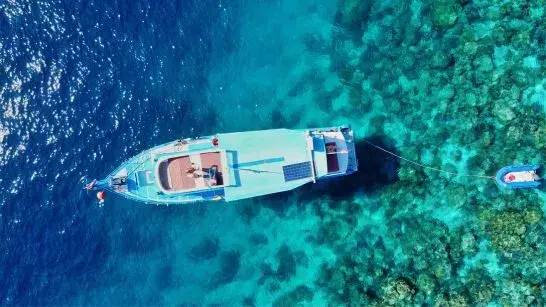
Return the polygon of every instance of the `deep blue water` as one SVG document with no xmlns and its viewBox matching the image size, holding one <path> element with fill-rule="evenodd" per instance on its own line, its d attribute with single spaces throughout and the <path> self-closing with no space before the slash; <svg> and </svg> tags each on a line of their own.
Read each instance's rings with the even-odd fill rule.
<svg viewBox="0 0 546 307">
<path fill-rule="evenodd" d="M 81 191 L 81 176 L 102 176 L 126 158 L 149 146 L 180 136 L 192 136 L 209 132 L 215 120 L 215 112 L 206 104 L 207 74 L 212 48 L 229 51 L 228 41 L 234 27 L 230 15 L 235 9 L 216 0 L 152 1 L 81 1 L 9 1 L 0 3 L 0 80 L 2 105 L 13 111 L 1 118 L 0 127 L 9 133 L 4 137 L 0 183 L 0 239 L 0 304 L 33 305 L 93 304 L 97 303 L 129 305 L 158 303 L 159 296 L 152 293 L 157 289 L 139 291 L 143 284 L 155 284 L 147 279 L 169 280 L 169 254 L 165 255 L 165 267 L 152 272 L 155 276 L 147 276 L 137 262 L 131 276 L 118 268 L 126 263 L 128 255 L 142 253 L 162 244 L 161 226 L 166 219 L 186 214 L 183 209 L 159 209 L 111 200 L 116 205 L 98 208 L 93 197 Z M 113 292 L 92 294 L 91 290 L 100 286 Z M 93 298 L 76 300 L 79 295 L 89 291 Z"/>
</svg>

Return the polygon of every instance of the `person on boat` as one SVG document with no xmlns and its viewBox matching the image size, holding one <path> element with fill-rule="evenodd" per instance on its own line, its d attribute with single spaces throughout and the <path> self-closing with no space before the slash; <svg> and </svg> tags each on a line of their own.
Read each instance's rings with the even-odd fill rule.
<svg viewBox="0 0 546 307">
<path fill-rule="evenodd" d="M 174 145 L 175 146 L 181 146 L 186 145 L 189 143 L 187 142 L 189 141 L 180 139 L 176 141 Z"/>
<path fill-rule="evenodd" d="M 217 177 L 217 168 L 219 168 L 215 165 L 208 170 L 208 175 L 209 181 L 208 179 L 209 186 L 215 186 L 218 184 Z"/>
<path fill-rule="evenodd" d="M 190 167 L 186 170 L 186 173 L 187 177 L 192 178 L 198 178 L 202 176 L 202 171 L 194 164 L 196 163 L 191 163 Z"/>
<path fill-rule="evenodd" d="M 98 180 L 96 179 L 94 179 L 94 180 L 86 185 L 86 189 L 89 190 L 93 190 L 95 185 L 96 184 Z"/>
</svg>

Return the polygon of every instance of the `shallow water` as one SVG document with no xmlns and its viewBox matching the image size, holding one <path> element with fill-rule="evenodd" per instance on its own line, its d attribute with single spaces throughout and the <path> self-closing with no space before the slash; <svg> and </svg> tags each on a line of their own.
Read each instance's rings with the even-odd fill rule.
<svg viewBox="0 0 546 307">
<path fill-rule="evenodd" d="M 544 74 L 545 12 L 539 2 L 393 1 L 210 1 L 122 2 L 86 1 L 0 2 L 0 80 L 0 207 L 1 261 L 0 300 L 7 305 L 157 305 L 203 304 L 277 306 L 308 305 L 485 305 L 490 304 L 543 305 L 545 300 L 546 257 L 543 191 L 500 191 L 491 180 L 466 177 L 457 178 L 418 168 L 361 142 L 357 145 L 361 172 L 329 184 L 320 183 L 297 191 L 230 204 L 155 207 L 109 197 L 102 208 L 81 187 L 80 179 L 102 177 L 125 159 L 153 145 L 182 136 L 194 136 L 216 132 L 279 127 L 306 127 L 350 123 L 359 136 L 416 162 L 453 172 L 488 175 L 507 164 L 542 163 L 546 142 Z"/>
</svg>

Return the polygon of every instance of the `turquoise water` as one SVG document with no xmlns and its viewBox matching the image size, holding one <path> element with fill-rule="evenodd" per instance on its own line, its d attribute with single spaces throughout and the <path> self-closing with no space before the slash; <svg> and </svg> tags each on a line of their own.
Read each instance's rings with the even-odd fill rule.
<svg viewBox="0 0 546 307">
<path fill-rule="evenodd" d="M 0 61 L 6 73 L 0 75 L 2 117 L 0 123 L 1 218 L 2 256 L 0 294 L 3 305 L 101 305 L 340 306 L 428 305 L 447 306 L 546 305 L 545 191 L 501 191 L 490 178 L 452 177 L 399 160 L 362 143 L 357 147 L 362 171 L 341 181 L 309 187 L 293 192 L 234 203 L 172 207 L 148 206 L 111 197 L 102 208 L 79 188 L 78 180 L 84 175 L 101 177 L 126 158 L 153 145 L 182 136 L 279 127 L 297 128 L 350 123 L 359 139 L 371 140 L 406 158 L 447 171 L 488 176 L 506 164 L 543 163 L 546 148 L 545 89 L 546 14 L 543 1 L 322 1 L 218 1 L 151 3 L 144 1 L 111 4 L 99 1 L 69 4 L 61 1 L 35 5 L 10 1 L 0 4 Z"/>
</svg>

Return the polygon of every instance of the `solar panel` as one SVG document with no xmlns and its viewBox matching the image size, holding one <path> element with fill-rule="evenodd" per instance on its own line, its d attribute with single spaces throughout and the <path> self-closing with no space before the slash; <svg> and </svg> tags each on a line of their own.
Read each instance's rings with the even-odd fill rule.
<svg viewBox="0 0 546 307">
<path fill-rule="evenodd" d="M 283 171 L 285 182 L 302 179 L 311 177 L 311 164 L 308 160 L 308 162 L 304 162 L 283 166 Z"/>
</svg>

